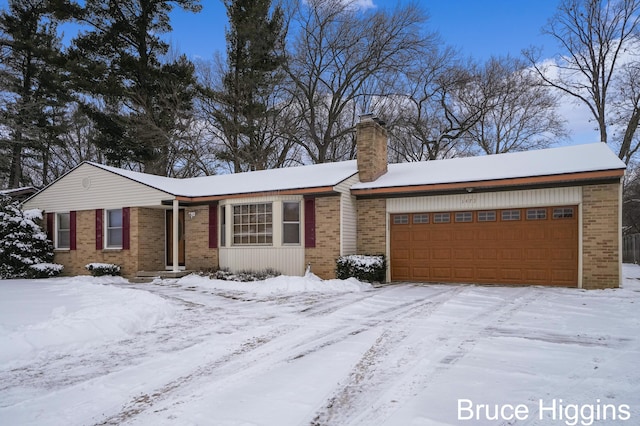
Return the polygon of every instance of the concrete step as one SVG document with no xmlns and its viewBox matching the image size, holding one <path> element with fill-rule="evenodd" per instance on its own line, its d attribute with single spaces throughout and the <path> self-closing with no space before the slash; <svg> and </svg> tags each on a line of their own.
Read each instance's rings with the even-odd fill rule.
<svg viewBox="0 0 640 426">
<path fill-rule="evenodd" d="M 138 271 L 135 277 L 128 281 L 135 282 L 151 282 L 155 278 L 181 278 L 192 273 L 194 271 Z M 135 280 L 142 280 L 140 281 L 133 281 Z"/>
</svg>

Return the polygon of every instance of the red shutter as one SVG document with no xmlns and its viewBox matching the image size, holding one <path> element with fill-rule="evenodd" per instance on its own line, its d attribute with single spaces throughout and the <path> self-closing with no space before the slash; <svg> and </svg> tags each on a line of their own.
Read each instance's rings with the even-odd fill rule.
<svg viewBox="0 0 640 426">
<path fill-rule="evenodd" d="M 209 205 L 209 222 L 208 226 L 209 236 L 209 248 L 218 248 L 218 202 Z"/>
<path fill-rule="evenodd" d="M 70 214 L 70 250 L 75 250 L 77 249 L 76 240 L 76 211 L 71 211 Z"/>
<path fill-rule="evenodd" d="M 305 232 L 305 247 L 310 248 L 316 247 L 316 235 L 315 212 L 315 198 L 304 198 L 304 210 L 305 216 L 304 220 Z"/>
<path fill-rule="evenodd" d="M 95 230 L 96 250 L 103 250 L 103 209 L 96 209 L 95 213 Z"/>
<path fill-rule="evenodd" d="M 54 240 L 54 231 L 55 213 L 47 213 L 46 216 L 46 234 L 48 239 L 52 241 Z"/>
<path fill-rule="evenodd" d="M 122 235 L 122 249 L 126 250 L 130 250 L 130 208 L 126 207 L 122 209 L 122 218 L 123 222 Z"/>
</svg>

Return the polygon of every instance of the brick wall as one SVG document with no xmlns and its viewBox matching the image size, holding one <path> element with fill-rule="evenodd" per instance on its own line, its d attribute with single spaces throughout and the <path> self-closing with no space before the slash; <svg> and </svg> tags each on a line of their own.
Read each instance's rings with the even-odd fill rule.
<svg viewBox="0 0 640 426">
<path fill-rule="evenodd" d="M 386 199 L 359 199 L 357 202 L 357 252 L 360 254 L 386 254 Z"/>
<path fill-rule="evenodd" d="M 205 205 L 206 206 L 190 207 L 186 209 L 185 222 L 185 243 L 186 269 L 193 270 L 207 270 L 218 266 L 218 249 L 209 249 L 209 206 Z"/>
<path fill-rule="evenodd" d="M 583 288 L 592 289 L 618 287 L 621 279 L 619 272 L 619 237 L 621 230 L 621 225 L 619 221 L 619 183 L 583 186 Z"/>
<path fill-rule="evenodd" d="M 122 268 L 122 274 L 125 276 L 133 276 L 137 271 L 137 256 L 133 255 L 131 250 L 95 250 L 95 210 L 85 210 L 76 212 L 76 245 L 77 249 L 72 251 L 64 250 L 55 252 L 54 262 L 59 263 L 64 265 L 63 275 L 88 275 L 89 273 L 85 268 L 86 264 L 95 262 L 119 264 Z M 132 209 L 131 214 L 131 231 L 134 232 L 133 228 L 134 218 L 137 214 Z M 132 238 L 132 247 L 134 241 Z"/>
<path fill-rule="evenodd" d="M 372 119 L 368 119 L 360 122 L 357 127 L 357 165 L 361 182 L 370 182 L 375 180 L 382 175 L 387 172 L 387 144 L 388 138 L 386 129 Z"/>
<path fill-rule="evenodd" d="M 151 271 L 164 270 L 166 261 L 165 256 L 165 234 L 166 230 L 164 209 L 141 208 L 132 208 L 131 219 L 131 254 L 136 254 L 138 259 L 137 270 L 133 272 L 133 276 L 138 271 Z M 132 220 L 135 216 L 136 220 Z"/>
<path fill-rule="evenodd" d="M 335 278 L 336 261 L 340 254 L 340 196 L 334 196 L 330 197 L 321 197 L 316 199 L 315 206 L 316 210 L 315 214 L 316 222 L 316 248 L 305 248 L 305 264 L 311 264 L 313 273 L 324 279 L 330 279 Z"/>
</svg>

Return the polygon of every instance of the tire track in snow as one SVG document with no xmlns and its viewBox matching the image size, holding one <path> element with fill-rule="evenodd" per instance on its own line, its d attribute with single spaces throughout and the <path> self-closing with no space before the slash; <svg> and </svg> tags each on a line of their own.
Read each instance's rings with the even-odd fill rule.
<svg viewBox="0 0 640 426">
<path fill-rule="evenodd" d="M 197 369 L 145 394 L 137 396 L 124 405 L 120 412 L 116 413 L 101 421 L 98 425 L 110 425 L 122 423 L 149 409 L 160 411 L 167 410 L 168 406 L 160 407 L 166 401 L 170 407 L 192 397 L 193 389 L 198 387 L 198 383 L 215 383 L 221 387 L 245 378 L 262 373 L 284 363 L 293 362 L 312 353 L 345 340 L 355 335 L 375 327 L 383 323 L 410 316 L 417 311 L 432 311 L 461 292 L 463 287 L 449 287 L 420 299 L 393 305 L 387 301 L 379 302 L 385 305 L 382 309 L 376 309 L 376 304 L 371 301 L 375 298 L 385 299 L 387 292 L 393 292 L 392 288 L 372 295 L 334 304 L 330 309 L 323 307 L 322 311 L 329 315 L 339 315 L 339 310 L 370 302 L 369 315 L 365 315 L 362 322 L 353 322 L 346 318 L 347 324 L 341 322 L 336 326 L 334 321 L 328 322 L 329 326 L 321 324 L 318 310 L 306 310 L 308 321 L 319 322 L 311 337 L 301 324 L 278 329 L 274 332 L 258 338 L 256 344 L 242 345 L 241 349 L 206 364 Z"/>
<path fill-rule="evenodd" d="M 309 423 L 313 426 L 340 424 L 367 425 L 380 424 L 397 408 L 395 402 L 415 394 L 426 387 L 438 376 L 444 373 L 473 350 L 479 340 L 490 337 L 492 328 L 508 321 L 515 313 L 540 297 L 540 292 L 530 288 L 515 289 L 511 297 L 486 307 L 480 312 L 469 319 L 464 319 L 465 324 L 475 324 L 457 335 L 452 331 L 458 327 L 458 321 L 442 329 L 437 336 L 418 339 L 409 347 L 403 346 L 401 352 L 406 355 L 398 359 L 394 358 L 394 352 L 409 335 L 420 332 L 422 322 L 429 317 L 419 317 L 419 311 L 409 315 L 417 318 L 413 330 L 406 327 L 395 328 L 391 323 L 377 340 L 362 357 L 344 384 L 339 387 Z M 468 291 L 474 291 L 478 287 L 462 287 Z M 396 381 L 396 385 L 388 385 Z"/>
</svg>

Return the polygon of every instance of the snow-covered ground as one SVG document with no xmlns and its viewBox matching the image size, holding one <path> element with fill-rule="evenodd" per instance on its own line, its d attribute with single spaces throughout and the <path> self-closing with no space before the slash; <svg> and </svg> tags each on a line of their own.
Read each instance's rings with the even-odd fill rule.
<svg viewBox="0 0 640 426">
<path fill-rule="evenodd" d="M 353 281 L 321 281 L 311 278 L 280 277 L 257 283 L 228 283 L 191 276 L 178 280 L 166 280 L 144 285 L 131 285 L 120 279 L 87 277 L 0 281 L 0 425 L 442 425 L 563 425 L 640 424 L 640 266 L 624 265 L 624 288 L 600 291 L 530 287 L 509 288 L 456 285 L 392 285 L 376 288 Z"/>
</svg>

